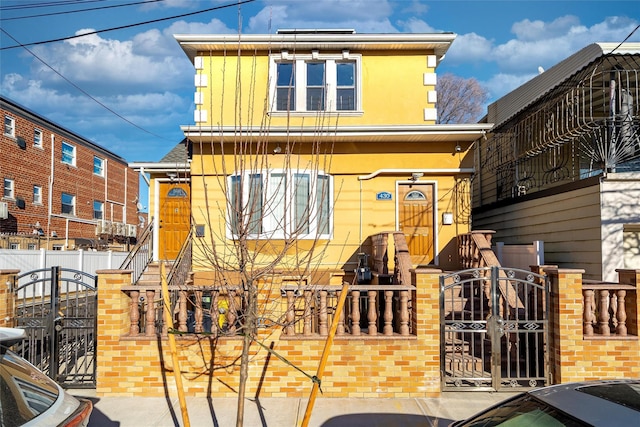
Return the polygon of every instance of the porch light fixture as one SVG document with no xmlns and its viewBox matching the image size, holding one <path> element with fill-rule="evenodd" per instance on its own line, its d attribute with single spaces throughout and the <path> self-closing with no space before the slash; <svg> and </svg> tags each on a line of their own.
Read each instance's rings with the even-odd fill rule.
<svg viewBox="0 0 640 427">
<path fill-rule="evenodd" d="M 415 172 L 417 173 L 412 173 L 411 179 L 410 177 L 409 179 L 414 182 L 415 182 L 425 174 L 421 172 Z"/>
<path fill-rule="evenodd" d="M 282 152 L 282 149 L 279 144 L 274 148 L 273 152 L 274 154 L 278 154 Z"/>
</svg>

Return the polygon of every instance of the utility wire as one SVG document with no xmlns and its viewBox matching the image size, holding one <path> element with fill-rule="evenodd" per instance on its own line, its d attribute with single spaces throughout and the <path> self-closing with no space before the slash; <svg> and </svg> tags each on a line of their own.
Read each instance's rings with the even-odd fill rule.
<svg viewBox="0 0 640 427">
<path fill-rule="evenodd" d="M 21 46 L 34 57 L 64 80 L 83 94 L 116 116 L 138 129 L 146 133 L 158 138 L 169 141 L 171 141 L 165 137 L 161 136 L 141 127 L 118 113 L 97 99 L 73 82 L 64 76 L 46 62 L 25 46 Z M 5 30 L 0 27 L 0 30 L 18 44 L 21 43 Z"/>
<path fill-rule="evenodd" d="M 193 12 L 147 21 L 122 26 L 99 30 L 89 32 L 77 35 L 44 41 L 21 44 L 0 48 L 0 50 L 5 50 L 17 48 L 44 44 L 56 42 L 73 39 L 95 34 L 112 31 L 125 29 L 164 21 L 176 19 L 222 9 L 230 7 L 242 5 L 248 3 L 254 2 L 256 0 L 244 0 L 233 3 Z"/>
<path fill-rule="evenodd" d="M 164 0 L 144 0 L 144 1 L 106 6 L 83 9 L 72 10 L 70 11 L 54 12 L 50 13 L 33 15 L 4 18 L 0 17 L 0 21 L 6 21 L 23 19 L 43 17 L 76 13 L 107 9 L 124 7 L 157 2 L 166 1 Z"/>
<path fill-rule="evenodd" d="M 65 1 L 56 1 L 45 3 L 35 3 L 25 4 L 23 3 L 15 5 L 5 6 L 0 7 L 0 11 L 11 10 L 18 10 L 34 8 L 49 7 L 65 6 L 70 5 L 75 5 L 87 3 L 91 3 L 107 1 L 108 0 L 67 0 Z"/>
</svg>

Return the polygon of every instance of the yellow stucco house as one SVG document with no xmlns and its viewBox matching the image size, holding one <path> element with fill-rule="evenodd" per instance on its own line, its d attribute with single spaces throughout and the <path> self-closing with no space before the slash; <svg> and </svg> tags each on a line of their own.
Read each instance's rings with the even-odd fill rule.
<svg viewBox="0 0 640 427">
<path fill-rule="evenodd" d="M 351 30 L 279 30 L 276 34 L 250 35 L 216 34 L 174 36 L 195 67 L 194 123 L 182 126 L 186 139 L 179 146 L 183 156 L 152 164 L 137 164 L 151 175 L 150 214 L 163 225 L 155 229 L 158 259 L 172 259 L 181 246 L 180 237 L 186 235 L 174 213 L 190 214 L 197 233 L 193 251 L 194 270 L 207 270 L 210 249 L 243 239 L 255 252 L 270 253 L 295 240 L 295 252 L 314 249 L 313 268 L 352 272 L 362 263 L 357 254 L 367 251 L 369 237 L 381 232 L 400 231 L 405 235 L 414 266 L 436 265 L 444 269 L 457 268 L 456 235 L 469 231 L 470 181 L 473 174 L 473 160 L 468 149 L 492 124 L 437 125 L 436 68 L 455 38 L 455 34 L 359 34 Z M 190 197 L 190 206 L 166 208 L 177 201 L 169 193 Z M 300 256 L 277 261 L 290 266 Z"/>
</svg>

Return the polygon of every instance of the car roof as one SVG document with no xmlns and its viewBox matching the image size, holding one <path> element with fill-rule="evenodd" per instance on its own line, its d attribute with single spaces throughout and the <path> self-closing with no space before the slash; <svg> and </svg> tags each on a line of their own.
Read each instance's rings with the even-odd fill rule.
<svg viewBox="0 0 640 427">
<path fill-rule="evenodd" d="M 0 327 L 0 343 L 4 347 L 10 347 L 15 344 L 22 341 L 26 338 L 26 334 L 24 329 L 13 328 L 5 327 Z"/>
<path fill-rule="evenodd" d="M 603 380 L 571 383 L 555 385 L 531 391 L 528 394 L 555 407 L 568 414 L 593 425 L 636 425 L 640 419 L 640 379 L 623 379 L 619 380 Z"/>
</svg>

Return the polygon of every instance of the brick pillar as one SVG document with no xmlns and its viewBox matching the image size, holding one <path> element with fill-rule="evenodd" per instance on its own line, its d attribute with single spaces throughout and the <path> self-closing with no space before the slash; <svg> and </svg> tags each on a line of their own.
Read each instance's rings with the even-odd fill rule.
<svg viewBox="0 0 640 427">
<path fill-rule="evenodd" d="M 416 288 L 412 297 L 413 303 L 411 309 L 412 326 L 417 334 L 417 346 L 416 350 L 420 355 L 419 359 L 424 372 L 422 388 L 426 397 L 436 397 L 440 395 L 441 389 L 440 342 L 440 290 L 439 277 L 442 271 L 434 268 L 418 268 L 411 270 L 412 283 Z"/>
<path fill-rule="evenodd" d="M 113 358 L 120 356 L 120 337 L 128 333 L 130 325 L 129 316 L 130 299 L 127 294 L 121 291 L 122 286 L 130 285 L 132 272 L 128 270 L 100 270 L 96 272 L 98 277 L 97 336 L 96 344 L 97 350 L 97 364 L 96 391 L 100 396 L 100 393 L 109 393 L 119 379 L 111 376 L 111 367 L 113 363 Z"/>
<path fill-rule="evenodd" d="M 628 284 L 636 287 L 635 296 L 628 292 L 626 296 L 627 300 L 634 297 L 636 302 L 635 306 L 630 304 L 626 304 L 627 311 L 626 309 L 627 318 L 626 322 L 628 333 L 636 336 L 640 334 L 640 269 L 617 269 L 620 284 Z"/>
<path fill-rule="evenodd" d="M 575 375 L 580 373 L 579 362 L 582 357 L 583 337 L 583 308 L 582 277 L 585 271 L 581 269 L 568 269 L 548 268 L 544 270 L 549 276 L 551 284 L 551 293 L 549 326 L 550 330 L 550 343 L 549 352 L 552 383 L 556 384 L 570 381 L 580 377 Z"/>
<path fill-rule="evenodd" d="M 17 286 L 15 278 L 19 274 L 20 270 L 0 269 L 0 326 L 5 327 L 11 327 L 15 326 L 14 318 L 15 312 L 15 295 L 14 291 Z"/>
</svg>

